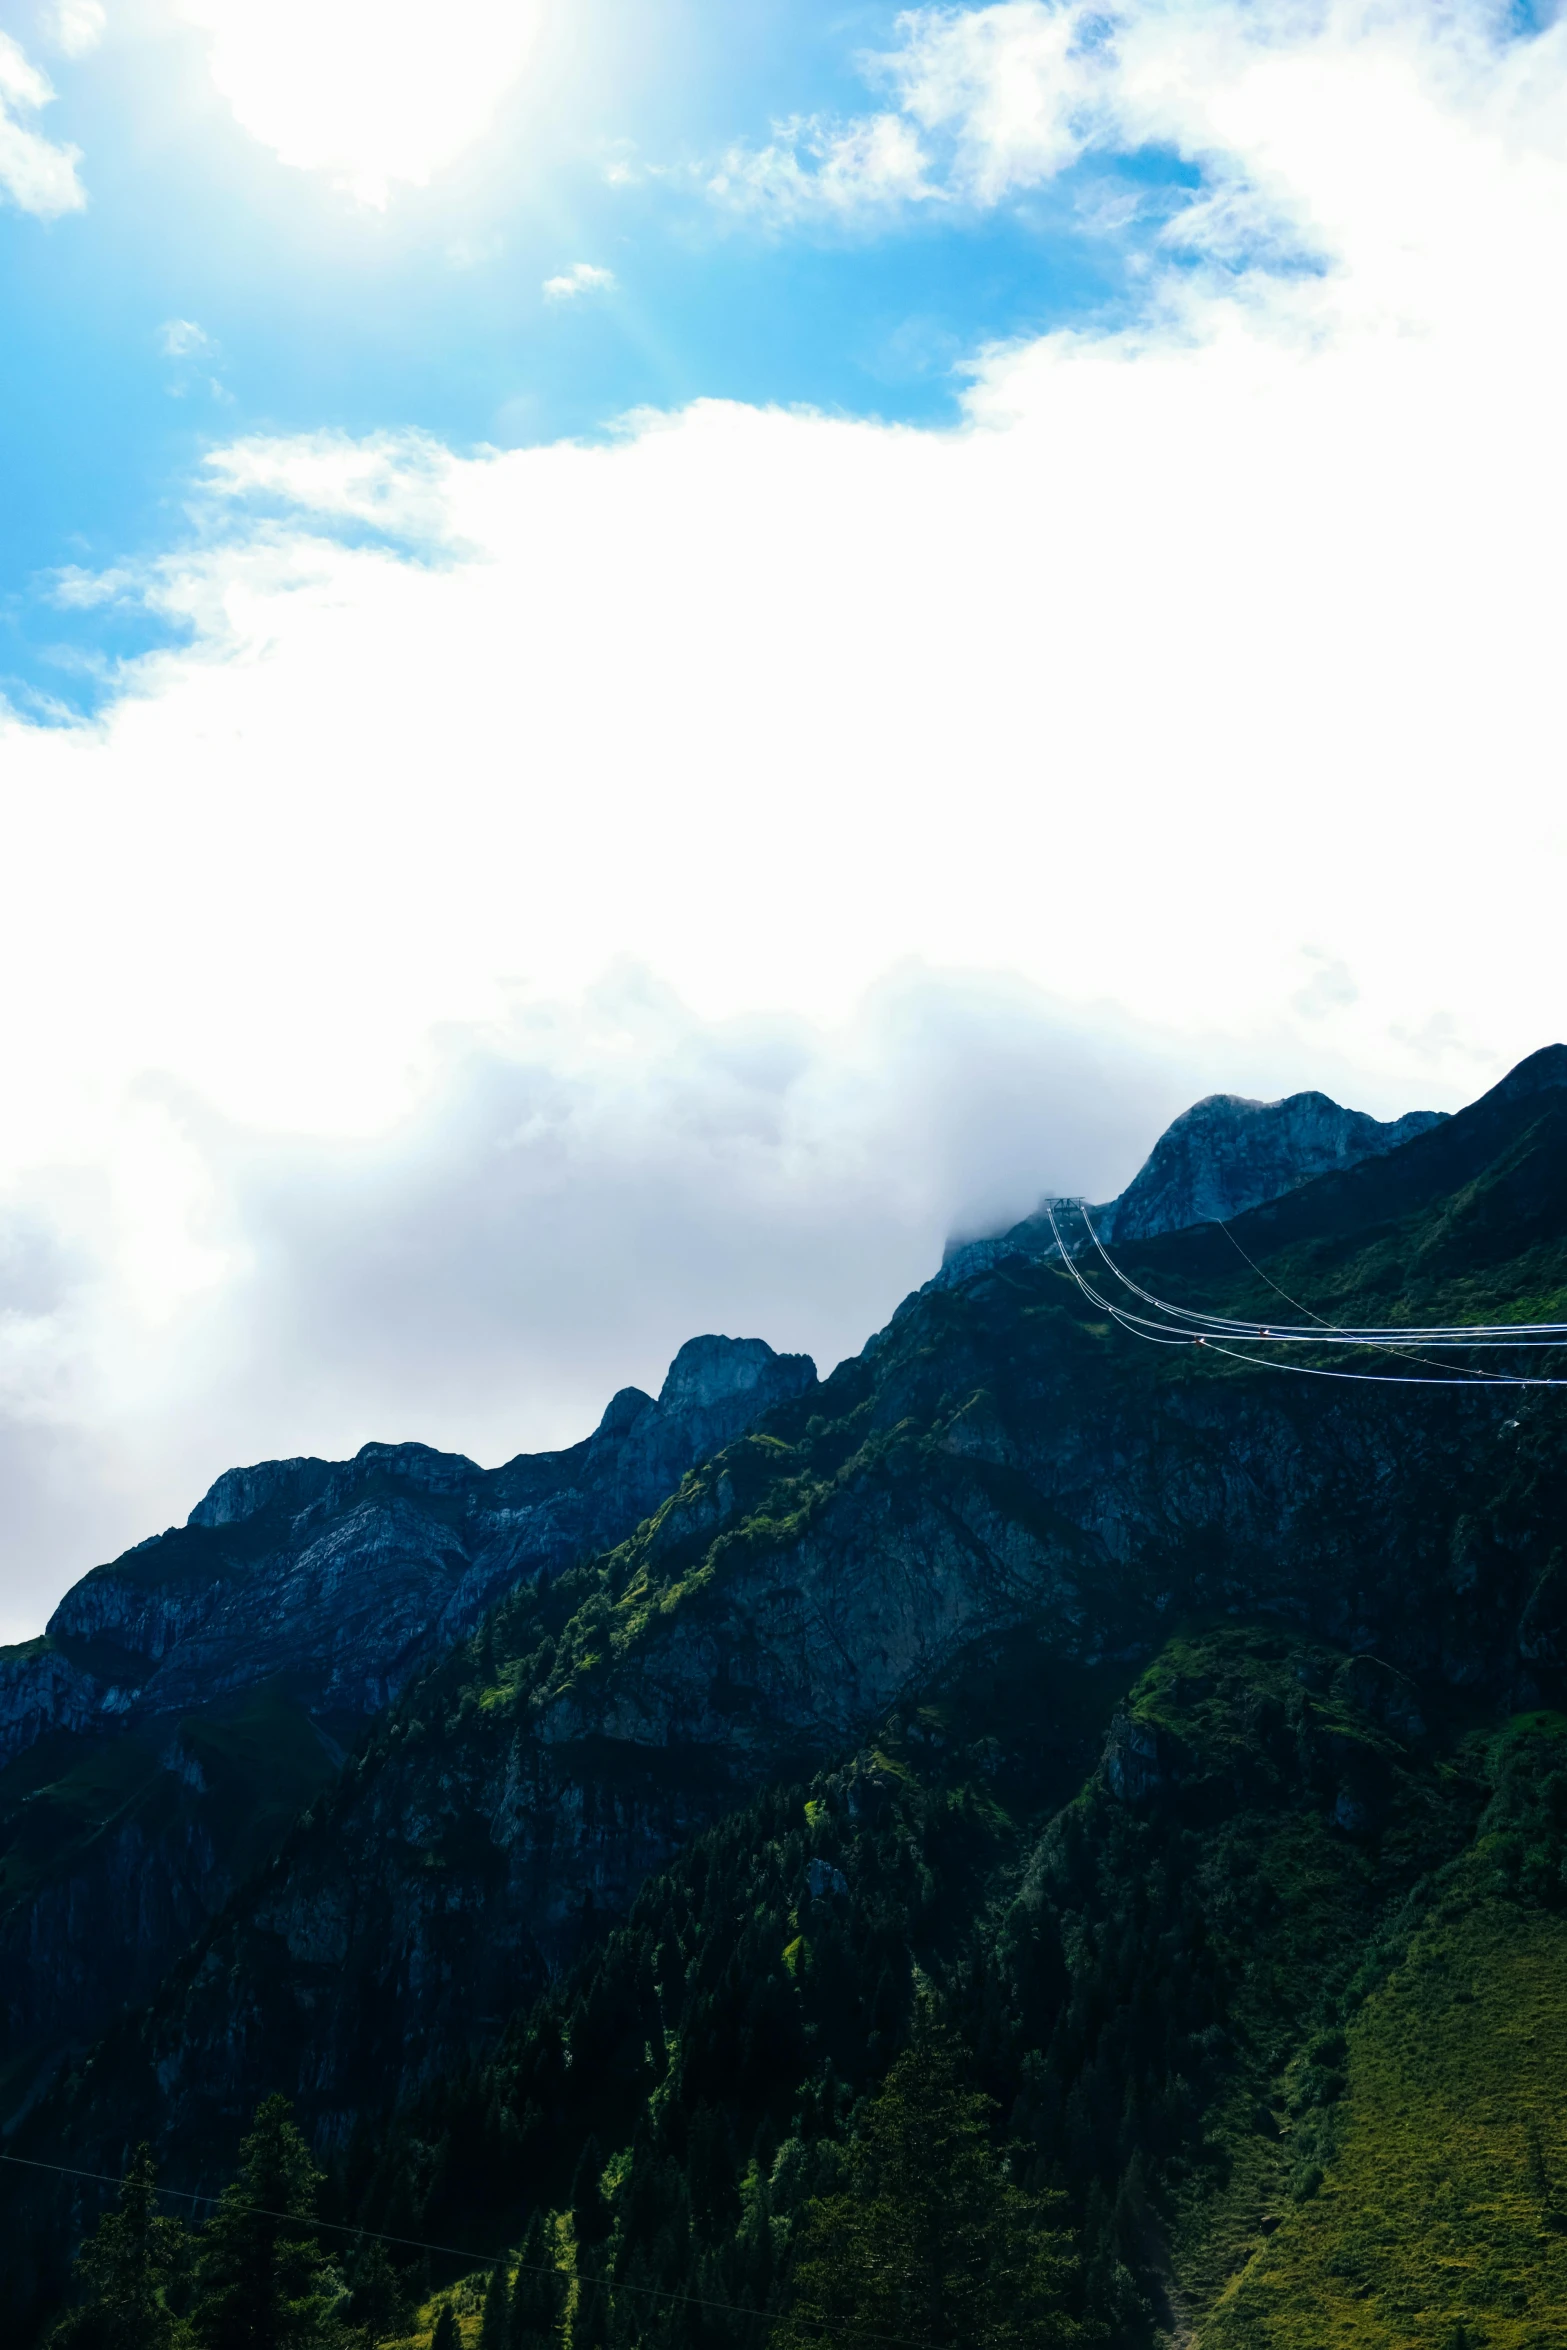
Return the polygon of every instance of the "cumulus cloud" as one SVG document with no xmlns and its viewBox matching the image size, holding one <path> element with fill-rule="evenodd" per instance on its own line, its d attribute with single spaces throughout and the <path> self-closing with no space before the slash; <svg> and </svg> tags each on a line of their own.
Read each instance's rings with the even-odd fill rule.
<svg viewBox="0 0 1567 2350">
<path fill-rule="evenodd" d="M 890 95 L 893 106 L 836 125 L 805 117 L 777 126 L 768 145 L 731 147 L 707 182 L 712 198 L 732 208 L 766 209 L 783 222 L 882 214 L 905 204 L 944 201 L 987 206 L 1057 175 L 1093 144 L 1136 144 L 1124 121 L 1128 78 L 1113 33 L 1126 19 L 1086 0 L 1002 0 L 980 8 L 920 8 L 900 15 L 896 48 L 860 60 L 865 77 Z"/>
<path fill-rule="evenodd" d="M 1088 156 L 1107 163 L 1155 150 L 1196 168 L 1197 185 L 1173 200 L 1163 242 L 1224 267 L 1333 264 L 1347 231 L 1364 243 L 1373 213 L 1406 230 L 1417 206 L 1423 243 L 1443 205 L 1423 154 L 1410 175 L 1403 141 L 1420 141 L 1444 113 L 1508 146 L 1518 164 L 1533 146 L 1559 146 L 1561 24 L 1522 42 L 1490 0 L 1463 0 L 1447 11 L 1418 0 L 1317 0 L 1305 7 L 1208 0 L 1193 9 L 1155 0 L 996 0 L 982 7 L 918 7 L 899 16 L 894 48 L 861 58 L 863 74 L 892 104 L 828 129 L 814 120 L 784 125 L 764 147 L 733 146 L 707 183 L 716 201 L 794 221 L 876 215 L 915 201 L 992 208 L 1042 187 Z M 1112 208 L 1088 188 L 1079 197 L 1084 223 L 1110 228 Z M 1336 107 L 1345 135 L 1336 171 L 1322 134 Z"/>
<path fill-rule="evenodd" d="M 1055 334 L 979 357 L 961 425 L 939 432 L 708 402 L 589 444 L 457 455 L 418 439 L 247 441 L 218 454 L 192 545 L 104 593 L 139 593 L 182 627 L 91 726 L 0 725 L 0 817 L 20 889 L 0 930 L 0 992 L 31 1010 L 5 1039 L 0 1186 L 52 1239 L 6 1323 L 12 1427 L 33 1428 L 30 1555 L 90 1436 L 119 1540 L 173 1515 L 228 1458 L 414 1432 L 493 1454 L 572 1432 L 702 1322 L 831 1352 L 854 1342 L 933 1261 L 945 1224 L 998 1218 L 1048 1182 L 1109 1192 L 1170 1110 L 1216 1084 L 1266 1094 L 1314 1083 L 1375 1112 L 1455 1104 L 1567 1024 L 1558 935 L 1564 865 L 1559 700 L 1567 385 L 1567 27 L 1505 43 L 1479 14 L 1324 10 L 1185 15 L 1185 51 L 1116 31 L 1118 101 L 1205 165 L 1205 203 L 1285 224 L 1312 269 L 1195 269 L 1170 247 L 1135 326 Z M 911 960 L 981 978 L 877 991 Z M 617 954 L 653 977 L 596 995 Z"/>
<path fill-rule="evenodd" d="M 20 209 L 47 220 L 84 207 L 86 199 L 76 168 L 81 152 L 74 147 L 56 144 L 32 127 L 29 119 L 55 98 L 50 83 L 10 36 L 0 31 L 0 190 Z"/>
<path fill-rule="evenodd" d="M 895 89 L 902 112 L 925 130 L 950 140 L 949 172 L 955 188 L 979 203 L 994 203 L 1017 188 L 1034 186 L 1070 165 L 1095 137 L 1107 137 L 1116 112 L 1113 31 L 1118 15 L 1078 0 L 1051 7 L 1042 0 L 1001 0 L 1001 4 L 971 10 L 921 9 L 900 19 L 901 46 L 871 64 Z"/>
<path fill-rule="evenodd" d="M 543 294 L 550 300 L 568 300 L 588 291 L 613 289 L 616 282 L 613 272 L 604 267 L 580 261 L 563 272 L 543 280 Z"/>
</svg>

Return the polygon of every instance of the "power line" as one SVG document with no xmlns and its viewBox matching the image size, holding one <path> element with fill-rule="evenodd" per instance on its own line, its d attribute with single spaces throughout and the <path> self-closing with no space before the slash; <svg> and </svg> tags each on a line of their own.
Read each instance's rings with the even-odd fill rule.
<svg viewBox="0 0 1567 2350">
<path fill-rule="evenodd" d="M 1076 1200 L 1075 1205 L 1097 1253 L 1116 1280 L 1133 1295 L 1183 1324 L 1236 1337 L 1279 1343 L 1378 1345 L 1399 1350 L 1417 1345 L 1560 1347 L 1567 1343 L 1567 1323 L 1506 1323 L 1423 1325 L 1405 1324 L 1354 1326 L 1332 1323 L 1293 1300 L 1255 1266 L 1225 1225 L 1221 1227 L 1243 1258 L 1285 1300 L 1309 1315 L 1314 1328 L 1275 1323 L 1267 1325 L 1178 1306 L 1139 1286 L 1110 1256 L 1088 1216 L 1085 1204 Z"/>
<path fill-rule="evenodd" d="M 1215 1220 L 1228 1241 L 1257 1278 L 1295 1309 L 1323 1328 L 1341 1330 L 1342 1326 L 1332 1324 L 1286 1292 L 1252 1259 L 1232 1232 L 1227 1222 L 1221 1218 Z M 1467 1367 L 1476 1379 L 1507 1382 L 1507 1374 L 1472 1365 Z M 1405 1356 L 1429 1367 L 1437 1368 L 1427 1356 Z M 1387 1348 L 1389 1354 L 1403 1351 Z"/>
<path fill-rule="evenodd" d="M 1074 1202 L 1097 1251 L 1121 1286 L 1155 1309 L 1158 1320 L 1119 1305 L 1090 1284 L 1066 1245 L 1055 1214 L 1056 1202 L 1043 1203 L 1057 1251 L 1076 1286 L 1095 1308 L 1131 1334 L 1151 1344 L 1200 1346 L 1240 1361 L 1290 1373 L 1366 1383 L 1471 1386 L 1476 1379 L 1510 1387 L 1551 1388 L 1567 1387 L 1567 1379 L 1489 1371 L 1468 1365 L 1455 1374 L 1412 1376 L 1389 1372 L 1334 1370 L 1241 1351 L 1242 1345 L 1352 1347 L 1423 1360 L 1407 1351 L 1415 1345 L 1450 1347 L 1518 1345 L 1559 1349 L 1567 1342 L 1567 1324 L 1382 1326 L 1353 1329 L 1321 1322 L 1312 1330 L 1290 1325 L 1268 1325 L 1198 1312 L 1175 1305 L 1140 1287 L 1116 1265 L 1096 1233 L 1081 1201 Z M 1523 1337 L 1501 1335 L 1521 1330 Z"/>
<path fill-rule="evenodd" d="M 1369 1347 L 1400 1359 L 1413 1360 L 1429 1368 L 1442 1369 L 1429 1356 L 1412 1354 L 1406 1346 L 1394 1346 L 1331 1322 L 1288 1294 L 1252 1260 L 1222 1219 L 1213 1220 L 1257 1278 L 1315 1325 L 1317 1333 L 1327 1332 L 1336 1342 Z M 1110 1257 L 1091 1222 L 1085 1205 L 1079 1202 L 1079 1212 L 1101 1258 L 1117 1280 L 1147 1302 L 1159 1305 L 1190 1324 L 1268 1341 L 1286 1335 L 1272 1326 L 1235 1322 L 1228 1318 L 1195 1314 L 1192 1310 L 1169 1306 L 1135 1284 Z M 1508 1374 L 1473 1365 L 1463 1366 L 1463 1379 L 1512 1384 Z M 1289 1332 L 1290 1343 L 1311 1343 L 1314 1334 Z M 1320 1372 L 1315 1375 L 1352 1376 Z M 1256 1360 L 1249 1355 L 1236 1359 Z M 1526 1340 L 1525 1344 L 1546 1343 Z"/>
</svg>

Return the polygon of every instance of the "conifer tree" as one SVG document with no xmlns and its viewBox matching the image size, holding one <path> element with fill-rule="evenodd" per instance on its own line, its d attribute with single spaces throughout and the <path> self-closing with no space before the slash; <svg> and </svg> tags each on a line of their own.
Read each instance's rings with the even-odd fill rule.
<svg viewBox="0 0 1567 2350">
<path fill-rule="evenodd" d="M 82 2302 L 57 2323 L 50 2337 L 51 2350 L 168 2350 L 177 2338 L 177 2322 L 167 2306 L 166 2293 L 180 2266 L 187 2239 L 181 2221 L 163 2215 L 158 2202 L 155 2171 L 150 2145 L 142 2144 L 121 2184 L 118 2209 L 103 2216 L 76 2255 L 76 2274 Z"/>
<path fill-rule="evenodd" d="M 334 2312 L 342 2291 L 336 2270 L 319 2245 L 313 2221 L 319 2177 L 285 2098 L 274 2094 L 257 2109 L 252 2132 L 241 2145 L 239 2171 L 201 2235 L 197 2260 L 197 2295 L 190 2328 L 200 2350 L 322 2350 L 335 2333 Z"/>
<path fill-rule="evenodd" d="M 612 2229 L 612 2214 L 601 2185 L 602 2158 L 597 2140 L 590 2135 L 579 2160 L 571 2192 L 578 2286 L 571 2324 L 572 2350 L 603 2350 L 608 2339 L 609 2314 L 605 2248 Z"/>
<path fill-rule="evenodd" d="M 509 2319 L 508 2350 L 557 2350 L 564 2293 L 564 2279 L 556 2266 L 554 2241 L 545 2214 L 536 2208 L 527 2228 L 513 2289 Z"/>
<path fill-rule="evenodd" d="M 812 2200 L 793 2269 L 789 2311 L 776 2339 L 781 2350 L 831 2343 L 837 2350 L 868 2350 L 890 2338 L 915 2350 L 1063 2350 L 1079 2330 L 1065 2312 L 1073 2271 L 1068 2242 L 1043 2198 L 1026 2194 L 1007 2179 L 989 2138 L 992 2101 L 970 2084 L 956 2051 L 927 2033 L 893 2065 L 851 2149 L 850 2182 L 846 2192 Z"/>
<path fill-rule="evenodd" d="M 441 2307 L 431 2338 L 431 2350 L 463 2350 L 461 2333 L 451 2302 L 444 2302 Z"/>
<path fill-rule="evenodd" d="M 479 2350 L 507 2350 L 509 2323 L 509 2303 L 505 2264 L 498 2263 L 491 2274 L 484 2301 L 479 2340 Z"/>
<path fill-rule="evenodd" d="M 577 2299 L 572 2319 L 571 2336 L 572 2350 L 605 2350 L 610 2330 L 610 2306 L 606 2255 L 602 2248 L 591 2248 L 579 2253 Z"/>
<path fill-rule="evenodd" d="M 372 2241 L 360 2252 L 351 2269 L 352 2288 L 344 2314 L 349 2328 L 361 2339 L 365 2350 L 375 2350 L 378 2343 L 400 2331 L 408 2295 L 381 2242 Z"/>
<path fill-rule="evenodd" d="M 601 2176 L 603 2161 L 597 2139 L 590 2136 L 583 2149 L 574 2177 L 572 2191 L 572 2210 L 575 2238 L 578 2247 L 595 2246 L 607 2240 L 612 2225 L 610 2209 L 602 2191 Z"/>
</svg>

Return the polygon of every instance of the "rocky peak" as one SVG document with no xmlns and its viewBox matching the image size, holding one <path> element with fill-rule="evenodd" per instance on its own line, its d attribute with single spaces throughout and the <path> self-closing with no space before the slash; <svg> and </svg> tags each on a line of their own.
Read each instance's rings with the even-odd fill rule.
<svg viewBox="0 0 1567 2350">
<path fill-rule="evenodd" d="M 1117 1199 L 1088 1210 L 1102 1241 L 1143 1240 L 1216 1220 L 1226 1221 L 1282 1197 L 1312 1179 L 1381 1156 L 1444 1122 L 1445 1112 L 1415 1111 L 1385 1122 L 1338 1104 L 1322 1093 L 1311 1090 L 1269 1103 L 1227 1094 L 1206 1096 L 1170 1124 L 1129 1186 Z M 989 1269 L 1009 1256 L 1043 1257 L 1055 1244 L 1044 1209 L 1001 1234 L 949 1246 L 933 1286 L 947 1287 Z M 1553 1047 L 1520 1065 L 1514 1079 L 1559 1053 L 1562 1074 L 1535 1079 L 1534 1083 L 1567 1083 L 1567 1048 Z"/>
<path fill-rule="evenodd" d="M 517 1583 L 551 1575 L 626 1538 L 700 1460 L 740 1436 L 760 1415 L 815 1385 L 810 1358 L 778 1355 L 764 1341 L 707 1334 L 679 1349 L 657 1400 L 632 1387 L 616 1393 L 592 1437 L 555 1452 L 520 1456 L 496 1470 L 419 1443 L 369 1443 L 345 1463 L 304 1457 L 231 1468 L 218 1478 L 181 1528 L 172 1528 L 84 1577 L 60 1602 L 44 1640 L 0 1655 L 0 1765 L 52 1727 L 103 1728 L 200 1706 L 215 1696 L 275 1682 L 290 1688 L 318 1719 L 373 1712 L 388 1702 L 424 1662 L 468 1633 L 488 1607 Z"/>
<path fill-rule="evenodd" d="M 190 1514 L 187 1526 L 213 1529 L 245 1521 L 281 1501 L 297 1511 L 324 1485 L 332 1465 L 317 1458 L 299 1457 L 230 1469 L 219 1476 Z"/>
<path fill-rule="evenodd" d="M 654 1399 L 638 1387 L 630 1386 L 615 1392 L 594 1434 L 598 1440 L 613 1440 L 626 1436 L 645 1412 L 655 1409 Z"/>
<path fill-rule="evenodd" d="M 772 1367 L 782 1362 L 804 1362 L 807 1358 L 781 1358 L 761 1339 L 737 1339 L 711 1334 L 692 1338 L 682 1345 L 670 1367 L 657 1401 L 663 1409 L 707 1408 L 733 1397 L 752 1394 L 760 1386 L 771 1386 Z"/>
<path fill-rule="evenodd" d="M 1343 1106 L 1312 1090 L 1269 1103 L 1223 1094 L 1206 1097 L 1172 1122 L 1127 1190 L 1095 1218 L 1102 1235 L 1120 1240 L 1143 1239 L 1206 1222 L 1228 1219 L 1278 1198 L 1316 1176 L 1349 1167 L 1394 1148 L 1440 1122 L 1443 1114 L 1419 1110 L 1387 1123 Z"/>
</svg>

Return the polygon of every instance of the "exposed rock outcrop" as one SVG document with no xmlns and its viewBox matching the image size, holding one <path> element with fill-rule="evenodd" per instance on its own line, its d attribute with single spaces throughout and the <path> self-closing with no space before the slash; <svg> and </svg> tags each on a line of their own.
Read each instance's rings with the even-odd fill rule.
<svg viewBox="0 0 1567 2350">
<path fill-rule="evenodd" d="M 23 1766 L 31 1748 L 50 1735 L 48 1783 L 76 1772 L 115 1791 L 94 1834 L 69 1834 L 70 1795 L 60 1797 L 57 1848 L 0 1885 L 0 2068 L 46 2070 L 52 2054 L 102 2030 L 124 2002 L 141 1998 L 288 1822 L 275 1800 L 282 1787 L 301 1805 L 366 1718 L 388 1704 L 422 1666 L 467 1635 L 499 1597 L 625 1539 L 696 1464 L 771 1410 L 815 1388 L 810 1358 L 778 1355 L 761 1340 L 704 1336 L 680 1349 L 657 1400 L 633 1388 L 618 1393 L 591 1437 L 560 1452 L 520 1457 L 494 1471 L 418 1444 L 369 1444 L 350 1462 L 298 1459 L 233 1469 L 218 1479 L 187 1521 L 84 1577 L 61 1602 L 44 1638 L 0 1653 L 0 1769 L 0 1857 L 36 1842 L 43 1817 Z M 636 1828 L 600 1891 L 608 1900 L 645 1865 Z M 546 1770 L 530 1803 L 571 1809 Z M 215 1729 L 217 1765 L 205 1764 L 193 1722 Z M 249 1697 L 273 1709 L 260 1731 L 242 1715 Z M 288 1747 L 289 1772 L 274 1766 L 270 1741 Z M 107 1741 L 113 1750 L 87 1762 L 79 1751 Z"/>
<path fill-rule="evenodd" d="M 1201 1100 L 1170 1125 L 1127 1190 L 1096 1217 L 1106 1236 L 1125 1243 L 1232 1217 L 1276 1199 L 1316 1176 L 1350 1167 L 1394 1149 L 1441 1122 L 1442 1112 L 1415 1111 L 1388 1123 L 1339 1105 L 1320 1092 L 1303 1092 L 1269 1104 L 1222 1093 Z"/>
<path fill-rule="evenodd" d="M 1135 1179 L 1117 1199 L 1089 1210 L 1095 1230 L 1105 1242 L 1144 1240 L 1207 1222 L 1225 1221 L 1283 1196 L 1319 1175 L 1344 1170 L 1401 1146 L 1443 1121 L 1444 1113 L 1416 1111 L 1388 1123 L 1341 1106 L 1320 1092 L 1303 1092 L 1269 1104 L 1226 1094 L 1207 1096 L 1177 1118 L 1161 1137 Z M 936 1285 L 949 1286 L 1015 1256 L 1041 1258 L 1055 1246 L 1048 1219 L 1040 1211 L 1001 1234 L 949 1246 Z M 1082 1233 L 1076 1217 L 1066 1227 L 1069 1241 Z"/>
<path fill-rule="evenodd" d="M 44 1640 L 0 1653 L 0 1765 L 52 1728 L 116 1727 L 151 1714 L 182 1713 L 215 1697 L 281 1679 L 311 1712 L 326 1719 L 376 1712 L 435 1651 L 464 1636 L 503 1590 L 620 1540 L 671 1491 L 689 1467 L 816 1382 L 809 1357 L 778 1355 L 761 1340 L 701 1336 L 683 1345 L 656 1400 L 633 1388 L 618 1393 L 591 1437 L 559 1452 L 520 1456 L 495 1471 L 419 1444 L 368 1444 L 349 1462 L 296 1459 L 227 1470 L 186 1521 L 87 1575 L 60 1602 Z"/>
</svg>

